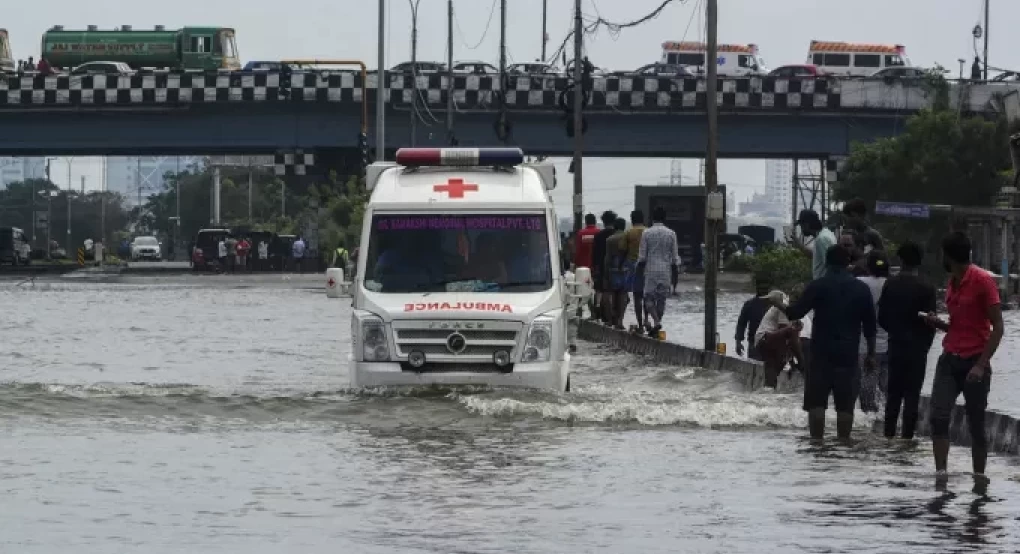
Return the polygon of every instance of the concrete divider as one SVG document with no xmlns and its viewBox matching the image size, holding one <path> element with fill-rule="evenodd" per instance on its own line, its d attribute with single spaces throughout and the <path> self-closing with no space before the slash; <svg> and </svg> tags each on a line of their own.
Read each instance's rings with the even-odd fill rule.
<svg viewBox="0 0 1020 554">
<path fill-rule="evenodd" d="M 742 384 L 750 390 L 763 386 L 764 372 L 762 363 L 733 357 L 725 356 L 670 342 L 656 340 L 648 337 L 614 329 L 588 321 L 582 321 L 578 330 L 578 336 L 584 340 L 612 345 L 626 352 L 647 357 L 659 363 L 690 367 L 700 367 L 708 369 L 735 373 Z M 986 411 L 986 431 L 990 451 L 1014 454 L 1020 453 L 1020 421 L 1014 417 L 992 411 Z M 963 407 L 958 405 L 954 410 L 950 428 L 951 439 L 955 444 L 970 446 L 970 435 Z M 924 395 L 921 399 L 918 433 L 926 436 L 929 432 L 930 398 Z M 780 391 L 785 392 L 801 388 L 804 382 L 798 374 L 789 378 L 780 378 Z M 882 422 L 877 422 L 876 427 L 880 429 Z"/>
</svg>

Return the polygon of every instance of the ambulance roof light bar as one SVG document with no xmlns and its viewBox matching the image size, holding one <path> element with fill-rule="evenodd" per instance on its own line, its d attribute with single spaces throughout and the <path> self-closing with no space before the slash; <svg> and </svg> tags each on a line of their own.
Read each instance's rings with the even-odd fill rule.
<svg viewBox="0 0 1020 554">
<path fill-rule="evenodd" d="M 521 165 L 524 161 L 523 151 L 519 148 L 400 148 L 396 154 L 396 161 L 398 165 L 409 167 L 434 167 L 451 166 L 466 167 L 489 166 L 495 167 Z"/>
</svg>

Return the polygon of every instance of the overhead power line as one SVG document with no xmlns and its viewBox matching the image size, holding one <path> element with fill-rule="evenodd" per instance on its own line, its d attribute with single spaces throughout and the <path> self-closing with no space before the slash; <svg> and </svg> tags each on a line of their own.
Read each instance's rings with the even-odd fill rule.
<svg viewBox="0 0 1020 554">
<path fill-rule="evenodd" d="M 469 50 L 474 50 L 480 47 L 484 41 L 490 28 L 493 18 L 495 10 L 497 4 L 497 0 L 493 0 L 488 18 L 482 34 L 477 43 L 473 46 L 468 45 L 465 39 L 465 34 L 461 28 L 456 13 L 454 15 L 454 20 L 463 45 Z"/>
<path fill-rule="evenodd" d="M 601 27 L 606 27 L 613 36 L 617 35 L 624 29 L 640 25 L 659 16 L 668 5 L 675 2 L 685 4 L 689 0 L 664 0 L 657 8 L 640 18 L 628 22 L 620 23 L 609 21 L 597 14 L 595 18 L 585 26 L 583 32 L 588 35 L 595 33 Z M 565 37 L 557 49 L 545 62 L 552 60 L 556 60 L 563 52 L 574 33 L 571 31 Z"/>
</svg>

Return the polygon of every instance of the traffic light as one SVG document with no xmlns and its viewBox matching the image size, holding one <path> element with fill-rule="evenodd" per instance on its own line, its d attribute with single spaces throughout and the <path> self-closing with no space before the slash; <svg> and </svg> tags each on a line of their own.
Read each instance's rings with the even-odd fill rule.
<svg viewBox="0 0 1020 554">
<path fill-rule="evenodd" d="M 358 136 L 358 147 L 361 159 L 362 169 L 366 168 L 372 161 L 366 133 L 362 132 Z"/>
<path fill-rule="evenodd" d="M 279 96 L 282 98 L 290 98 L 290 91 L 292 84 L 292 70 L 289 64 L 282 64 L 280 69 L 279 80 Z"/>
</svg>

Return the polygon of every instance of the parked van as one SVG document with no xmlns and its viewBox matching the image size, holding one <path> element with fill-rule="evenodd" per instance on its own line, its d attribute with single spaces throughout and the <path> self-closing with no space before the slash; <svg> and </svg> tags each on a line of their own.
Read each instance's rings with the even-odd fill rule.
<svg viewBox="0 0 1020 554">
<path fill-rule="evenodd" d="M 31 247 L 22 229 L 14 227 L 0 227 L 0 264 L 9 264 L 13 266 L 24 265 L 29 265 L 31 258 Z"/>
<path fill-rule="evenodd" d="M 555 185 L 555 170 L 550 162 L 524 164 L 522 150 L 514 148 L 399 149 L 395 162 L 373 163 L 366 171 L 366 187 L 372 194 L 366 207 L 353 297 L 351 378 L 353 387 L 424 385 L 474 385 L 527 388 L 569 391 L 570 357 L 568 350 L 568 290 L 560 273 L 558 220 L 550 194 Z"/>
<path fill-rule="evenodd" d="M 838 76 L 854 76 L 865 77 L 870 76 L 882 69 L 889 67 L 901 67 L 910 65 L 903 45 L 868 44 L 812 40 L 806 63 L 816 66 L 825 73 Z"/>
<path fill-rule="evenodd" d="M 737 76 L 764 75 L 767 71 L 765 62 L 759 55 L 758 47 L 754 44 L 741 45 L 737 44 L 719 44 L 718 49 L 718 74 L 724 76 Z M 704 43 L 684 41 L 684 42 L 664 42 L 661 63 L 681 66 L 692 73 L 705 73 L 706 46 Z"/>
</svg>

